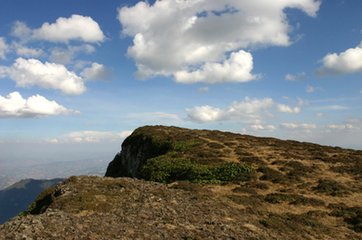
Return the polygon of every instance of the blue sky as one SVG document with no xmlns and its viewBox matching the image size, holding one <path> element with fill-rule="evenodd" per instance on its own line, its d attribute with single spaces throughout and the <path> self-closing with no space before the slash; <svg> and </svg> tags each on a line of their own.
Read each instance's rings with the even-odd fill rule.
<svg viewBox="0 0 362 240">
<path fill-rule="evenodd" d="M 247 1 L 240 0 L 160 1 L 103 1 L 95 0 L 35 1 L 3 0 L 0 9 L 0 148 L 3 153 L 1 162 L 18 162 L 25 157 L 30 160 L 53 161 L 66 157 L 71 160 L 92 155 L 111 156 L 117 151 L 122 140 L 134 129 L 143 125 L 160 124 L 194 128 L 218 129 L 261 136 L 268 136 L 362 149 L 361 139 L 362 133 L 362 2 L 357 0 L 343 1 L 294 0 L 272 1 L 263 0 Z M 44 149 L 43 153 L 33 149 Z"/>
</svg>

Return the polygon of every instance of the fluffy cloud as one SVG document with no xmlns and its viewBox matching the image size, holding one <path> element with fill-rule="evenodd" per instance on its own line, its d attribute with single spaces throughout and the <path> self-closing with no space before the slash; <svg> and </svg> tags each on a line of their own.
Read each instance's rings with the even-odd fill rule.
<svg viewBox="0 0 362 240">
<path fill-rule="evenodd" d="M 95 62 L 93 63 L 92 63 L 90 67 L 86 68 L 82 71 L 80 75 L 86 80 L 102 80 L 108 77 L 109 73 L 109 72 L 104 65 Z"/>
<path fill-rule="evenodd" d="M 45 23 L 38 29 L 33 30 L 32 36 L 34 39 L 38 39 L 43 40 L 55 42 L 67 42 L 71 40 L 80 40 L 86 42 L 101 42 L 106 38 L 97 22 L 90 17 L 83 16 L 79 15 L 73 15 L 69 18 L 62 17 L 58 18 L 55 23 Z M 26 28 L 23 25 L 22 29 Z"/>
<path fill-rule="evenodd" d="M 198 122 L 200 123 L 217 121 L 221 120 L 225 115 L 224 111 L 218 108 L 213 107 L 206 105 L 204 106 L 197 106 L 193 108 L 189 109 L 186 109 L 186 110 L 188 114 L 188 118 L 192 121 Z"/>
<path fill-rule="evenodd" d="M 328 74 L 350 74 L 358 72 L 362 72 L 362 41 L 360 45 L 354 48 L 347 49 L 347 50 L 341 53 L 330 53 L 325 56 L 321 61 L 323 65 L 318 72 L 323 75 Z"/>
<path fill-rule="evenodd" d="M 288 113 L 300 113 L 301 110 L 300 107 L 291 107 L 287 105 L 283 104 L 278 104 L 277 108 L 279 112 Z"/>
<path fill-rule="evenodd" d="M 104 131 L 91 131 L 87 130 L 89 131 L 78 131 L 69 133 L 59 138 L 49 140 L 49 142 L 56 143 L 68 142 L 81 143 L 97 143 L 103 141 L 119 141 L 126 138 L 127 137 L 133 132 L 131 131 L 114 132 Z"/>
<path fill-rule="evenodd" d="M 207 122 L 211 122 L 225 120 L 239 120 L 248 121 L 252 120 L 259 119 L 262 114 L 266 114 L 268 109 L 269 109 L 274 105 L 273 100 L 269 98 L 259 99 L 251 99 L 247 97 L 242 101 L 238 101 L 234 102 L 229 106 L 225 109 L 216 108 L 208 105 L 202 106 L 197 106 L 193 108 L 186 109 L 187 114 L 189 120 L 201 123 Z"/>
<path fill-rule="evenodd" d="M 64 65 L 52 63 L 47 62 L 43 63 L 36 59 L 30 59 L 18 58 L 13 65 L 5 70 L 5 74 L 15 81 L 18 86 L 22 87 L 37 86 L 45 88 L 56 89 L 61 91 L 66 94 L 72 94 L 74 95 L 83 93 L 86 89 L 82 78 L 78 76 L 73 72 L 69 71 Z"/>
<path fill-rule="evenodd" d="M 206 66 L 217 66 L 222 66 L 229 53 L 238 51 L 243 48 L 259 46 L 288 46 L 291 42 L 288 35 L 290 29 L 284 9 L 289 8 L 299 9 L 311 16 L 315 16 L 321 1 L 311 0 L 296 1 L 292 0 L 281 0 L 271 1 L 259 0 L 251 1 L 229 0 L 210 0 L 184 1 L 165 0 L 156 1 L 152 4 L 142 1 L 131 7 L 123 7 L 119 9 L 118 18 L 122 26 L 124 34 L 133 37 L 133 45 L 129 47 L 128 53 L 136 62 L 138 69 L 138 74 L 143 77 L 149 77 L 155 75 L 161 75 L 170 76 L 177 72 L 184 71 L 191 73 L 197 72 L 197 67 L 202 66 L 200 72 L 205 72 Z M 244 64 L 250 65 L 250 61 Z"/>
<path fill-rule="evenodd" d="M 189 72 L 190 71 L 180 71 L 176 72 L 174 76 L 176 81 L 182 83 L 192 83 L 201 82 L 212 83 L 235 82 L 244 82 L 251 81 L 257 78 L 251 72 L 253 68 L 253 59 L 251 54 L 242 50 L 238 52 L 232 53 L 229 59 L 226 60 L 222 63 L 205 63 L 201 68 L 201 69 Z"/>
<path fill-rule="evenodd" d="M 0 37 L 0 59 L 5 59 L 6 53 L 8 51 L 8 47 L 6 43 L 4 38 Z"/>
<path fill-rule="evenodd" d="M 0 95 L 0 117 L 36 117 L 45 116 L 66 114 L 74 112 L 74 111 L 66 109 L 66 108 L 54 101 L 47 100 L 45 97 L 39 95 L 35 95 L 28 98 L 29 99 L 24 99 L 18 92 L 14 92 L 4 97 Z"/>
</svg>

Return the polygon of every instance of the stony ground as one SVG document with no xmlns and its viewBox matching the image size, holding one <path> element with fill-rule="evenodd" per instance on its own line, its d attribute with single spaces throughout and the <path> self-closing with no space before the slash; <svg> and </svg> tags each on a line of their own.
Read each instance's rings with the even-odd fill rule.
<svg viewBox="0 0 362 240">
<path fill-rule="evenodd" d="M 314 144 L 255 137 L 215 131 L 200 131 L 176 128 L 154 127 L 146 130 L 154 136 L 165 136 L 170 140 L 178 142 L 183 141 L 183 145 L 190 146 L 184 139 L 193 141 L 192 148 L 182 148 L 178 154 L 192 159 L 197 157 L 200 162 L 213 161 L 240 162 L 249 164 L 255 171 L 255 176 L 248 181 L 232 182 L 220 184 L 193 183 L 186 181 L 179 181 L 166 184 L 128 178 L 73 177 L 55 188 L 43 193 L 32 207 L 31 214 L 17 217 L 0 227 L 0 239 L 357 239 L 362 239 L 362 152 L 334 147 L 327 147 Z"/>
</svg>

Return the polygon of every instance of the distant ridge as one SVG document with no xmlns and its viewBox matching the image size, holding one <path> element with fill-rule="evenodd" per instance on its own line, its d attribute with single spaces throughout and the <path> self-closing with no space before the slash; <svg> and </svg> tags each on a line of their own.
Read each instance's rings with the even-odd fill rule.
<svg viewBox="0 0 362 240">
<path fill-rule="evenodd" d="M 57 178 L 57 179 L 44 180 L 26 179 L 20 181 L 0 191 L 0 224 L 2 224 L 10 218 L 15 216 L 21 212 L 27 210 L 28 207 L 42 191 L 64 180 L 64 179 Z"/>
</svg>

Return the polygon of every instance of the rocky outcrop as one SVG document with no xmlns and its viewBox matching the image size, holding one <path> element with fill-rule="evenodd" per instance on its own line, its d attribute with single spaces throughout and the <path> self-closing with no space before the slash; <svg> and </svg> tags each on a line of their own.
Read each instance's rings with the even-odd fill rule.
<svg viewBox="0 0 362 240">
<path fill-rule="evenodd" d="M 170 142 L 166 141 L 156 141 L 158 140 L 157 136 L 152 136 L 147 131 L 147 127 L 143 127 L 135 130 L 133 134 L 127 138 L 125 140 L 122 144 L 122 151 L 116 154 L 115 158 L 110 163 L 107 169 L 105 176 L 110 177 L 141 177 L 140 169 L 147 160 L 158 156 L 167 153 L 172 147 Z"/>
</svg>

